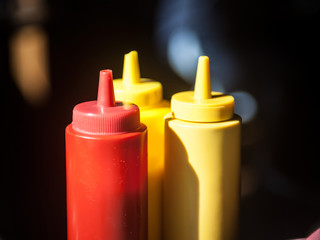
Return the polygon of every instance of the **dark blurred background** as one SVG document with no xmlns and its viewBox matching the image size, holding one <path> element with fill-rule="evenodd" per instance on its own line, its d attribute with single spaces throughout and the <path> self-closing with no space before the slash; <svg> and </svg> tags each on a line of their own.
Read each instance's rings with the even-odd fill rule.
<svg viewBox="0 0 320 240">
<path fill-rule="evenodd" d="M 319 51 L 319 22 L 320 2 L 308 0 L 264 0 L 260 1 L 248 0 L 241 1 L 227 0 L 156 0 L 121 1 L 99 0 L 84 1 L 0 0 L 0 13 L 1 144 L 0 179 L 0 240 L 27 239 L 66 240 L 64 129 L 71 122 L 72 109 L 77 103 L 95 99 L 98 85 L 98 71 L 107 68 L 112 69 L 114 78 L 120 78 L 122 74 L 123 55 L 132 50 L 138 50 L 142 78 L 146 77 L 161 81 L 164 87 L 164 97 L 169 100 L 175 92 L 192 89 L 198 55 L 208 55 L 210 59 L 213 89 L 233 94 L 236 100 L 236 111 L 243 119 L 242 187 L 240 233 L 240 240 L 273 240 L 305 237 L 320 226 L 319 133 L 318 111 Z"/>
</svg>

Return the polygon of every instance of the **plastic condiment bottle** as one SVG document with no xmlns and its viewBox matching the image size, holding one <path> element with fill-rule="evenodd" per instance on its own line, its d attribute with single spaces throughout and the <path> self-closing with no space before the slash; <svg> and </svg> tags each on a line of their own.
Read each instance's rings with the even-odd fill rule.
<svg viewBox="0 0 320 240">
<path fill-rule="evenodd" d="M 148 235 L 150 240 L 162 240 L 162 224 L 162 187 L 164 163 L 164 115 L 170 112 L 169 102 L 162 99 L 162 86 L 160 82 L 140 77 L 140 73 L 138 59 L 138 55 L 136 51 L 132 51 L 124 56 L 123 78 L 121 79 L 114 80 L 115 96 L 117 100 L 131 102 L 139 106 L 140 110 L 141 122 L 147 125 L 148 129 Z"/>
<path fill-rule="evenodd" d="M 240 194 L 240 147 L 241 121 L 240 117 L 234 114 L 234 100 L 232 96 L 216 92 L 211 92 L 209 64 L 209 58 L 202 55 L 199 59 L 195 85 L 195 90 L 177 93 L 172 96 L 171 103 L 171 113 L 166 115 L 165 120 L 165 162 L 164 185 L 164 240 L 171 240 L 181 239 L 186 240 L 234 240 L 237 236 L 238 209 Z"/>
<path fill-rule="evenodd" d="M 101 70 L 97 101 L 91 101 L 78 104 L 73 108 L 73 122 L 66 127 L 66 164 L 67 186 L 67 222 L 68 240 L 147 240 L 147 129 L 145 125 L 140 123 L 139 108 L 135 105 L 127 103 L 115 102 L 113 87 L 112 70 Z"/>
</svg>

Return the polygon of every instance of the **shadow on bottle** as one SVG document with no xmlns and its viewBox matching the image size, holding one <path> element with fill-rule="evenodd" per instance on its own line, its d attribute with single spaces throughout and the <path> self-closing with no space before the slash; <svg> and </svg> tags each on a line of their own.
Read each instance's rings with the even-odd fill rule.
<svg viewBox="0 0 320 240">
<path fill-rule="evenodd" d="M 165 150 L 165 162 L 164 185 L 164 202 L 163 231 L 165 240 L 174 240 L 178 239 L 189 240 L 198 240 L 199 236 L 199 181 L 195 171 L 189 162 L 188 154 L 184 145 L 177 134 L 168 126 L 168 122 L 171 119 L 166 119 L 165 140 L 166 147 Z"/>
</svg>

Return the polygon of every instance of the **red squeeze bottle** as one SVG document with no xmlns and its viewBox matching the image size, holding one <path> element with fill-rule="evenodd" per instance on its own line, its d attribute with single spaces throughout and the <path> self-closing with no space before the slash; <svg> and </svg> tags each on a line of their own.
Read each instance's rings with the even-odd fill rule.
<svg viewBox="0 0 320 240">
<path fill-rule="evenodd" d="M 112 70 L 101 70 L 97 101 L 91 101 L 78 104 L 73 108 L 73 122 L 66 127 L 66 167 L 67 189 L 67 222 L 68 240 L 147 240 L 147 127 L 141 123 L 139 109 L 135 104 L 115 102 L 113 86 Z"/>
</svg>

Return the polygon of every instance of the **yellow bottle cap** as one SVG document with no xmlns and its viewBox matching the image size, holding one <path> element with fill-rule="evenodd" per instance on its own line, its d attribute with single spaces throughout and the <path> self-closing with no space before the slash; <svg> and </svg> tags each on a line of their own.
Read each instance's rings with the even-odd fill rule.
<svg viewBox="0 0 320 240">
<path fill-rule="evenodd" d="M 131 51 L 130 53 L 126 54 L 124 58 L 123 75 L 123 79 L 118 79 L 114 80 L 114 84 L 115 96 L 116 100 L 126 102 L 130 102 L 142 107 L 150 106 L 159 104 L 162 100 L 162 87 L 161 83 L 153 80 L 140 77 L 140 72 L 138 60 L 138 53 L 135 51 Z"/>
<path fill-rule="evenodd" d="M 177 93 L 172 96 L 171 103 L 171 110 L 175 118 L 187 121 L 200 122 L 215 122 L 227 120 L 233 118 L 234 108 L 234 99 L 231 95 L 227 95 L 219 92 L 211 92 L 210 70 L 209 65 L 209 58 L 206 56 L 199 57 L 196 79 L 194 91 L 188 91 Z"/>
</svg>

